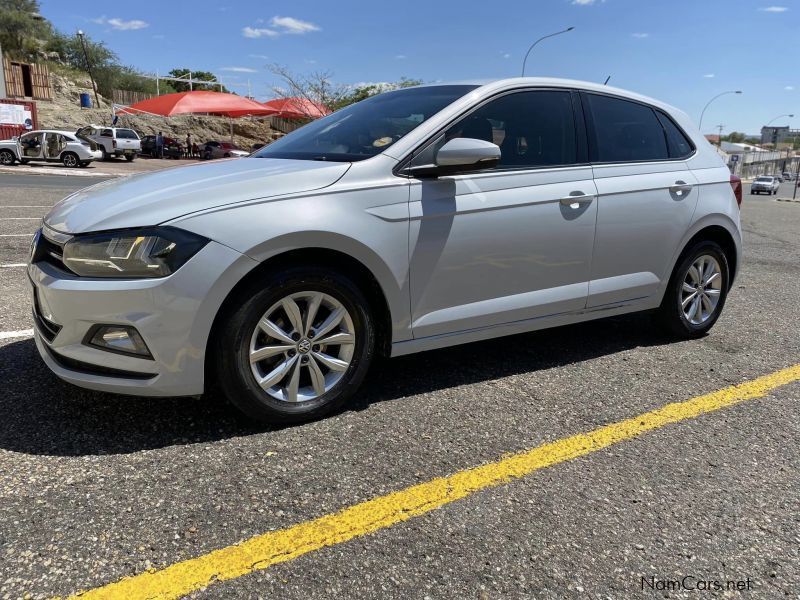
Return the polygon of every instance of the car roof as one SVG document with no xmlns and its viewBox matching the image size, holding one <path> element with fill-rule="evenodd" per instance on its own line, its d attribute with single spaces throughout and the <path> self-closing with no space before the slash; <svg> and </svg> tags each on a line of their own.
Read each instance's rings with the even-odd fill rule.
<svg viewBox="0 0 800 600">
<path fill-rule="evenodd" d="M 65 135 L 72 137 L 76 135 L 74 131 L 60 130 L 32 130 L 20 135 L 24 135 L 28 133 L 55 133 Z"/>
<path fill-rule="evenodd" d="M 659 100 L 628 90 L 593 82 L 561 78 L 539 77 L 514 77 L 516 78 L 493 79 L 473 79 L 431 83 L 424 86 L 463 85 L 477 86 L 488 91 L 500 91 L 506 88 L 523 87 L 559 87 L 599 92 L 624 97 L 662 108 L 669 112 L 681 110 Z"/>
</svg>

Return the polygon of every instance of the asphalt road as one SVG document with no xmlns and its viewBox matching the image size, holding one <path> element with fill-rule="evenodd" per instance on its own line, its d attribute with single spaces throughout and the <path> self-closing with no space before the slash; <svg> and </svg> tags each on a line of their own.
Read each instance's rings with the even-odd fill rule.
<svg viewBox="0 0 800 600">
<path fill-rule="evenodd" d="M 743 266 L 718 325 L 702 340 L 675 343 L 654 334 L 647 316 L 617 318 L 400 358 L 377 365 L 349 410 L 320 422 L 283 429 L 257 429 L 242 421 L 220 398 L 186 399 L 125 398 L 81 390 L 59 381 L 45 369 L 29 337 L 0 339 L 0 598 L 61 596 L 197 556 L 271 530 L 277 530 L 406 487 L 741 382 L 800 362 L 800 205 L 747 194 L 742 212 L 746 240 Z M 800 383 L 791 383 L 756 399 L 672 425 L 468 497 L 405 522 L 193 593 L 197 598 L 591 598 L 800 597 Z M 0 255 L 0 266 L 25 262 L 28 237 L 50 204 L 88 182 L 30 176 L 24 181 L 0 174 L 0 235 Z M 0 267 L 0 333 L 31 328 L 24 267 Z M 642 591 L 642 578 L 671 579 L 687 575 L 700 579 L 751 580 L 752 590 L 740 593 Z"/>
</svg>

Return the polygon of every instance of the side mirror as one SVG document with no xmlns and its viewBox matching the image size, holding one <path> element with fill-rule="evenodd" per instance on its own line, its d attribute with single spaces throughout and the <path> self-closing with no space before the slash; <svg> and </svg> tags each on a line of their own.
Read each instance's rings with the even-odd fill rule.
<svg viewBox="0 0 800 600">
<path fill-rule="evenodd" d="M 454 138 L 443 145 L 435 155 L 435 164 L 443 172 L 454 172 L 490 168 L 497 165 L 501 157 L 501 150 L 496 144 L 479 139 L 469 138 Z"/>
<path fill-rule="evenodd" d="M 497 145 L 483 140 L 471 138 L 454 138 L 443 145 L 432 157 L 425 151 L 415 159 L 416 163 L 404 169 L 403 173 L 412 176 L 422 178 L 435 178 L 439 176 L 491 168 L 497 165 L 501 156 L 501 150 Z"/>
</svg>

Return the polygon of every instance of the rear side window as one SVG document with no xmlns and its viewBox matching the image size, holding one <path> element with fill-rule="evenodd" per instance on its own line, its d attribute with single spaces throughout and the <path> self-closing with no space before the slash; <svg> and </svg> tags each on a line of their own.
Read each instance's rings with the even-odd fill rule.
<svg viewBox="0 0 800 600">
<path fill-rule="evenodd" d="M 597 94 L 586 94 L 594 133 L 591 156 L 592 162 L 625 162 L 667 160 L 669 155 L 664 129 L 654 111 L 648 106 L 625 100 Z"/>
<path fill-rule="evenodd" d="M 101 137 L 113 137 L 113 133 L 111 129 L 103 129 L 100 134 Z"/>
<path fill-rule="evenodd" d="M 117 139 L 139 139 L 135 131 L 128 129 L 116 129 L 116 135 Z"/>
<path fill-rule="evenodd" d="M 665 131 L 670 158 L 686 158 L 693 153 L 694 147 L 691 142 L 687 137 L 669 117 L 657 110 L 657 115 Z"/>
<path fill-rule="evenodd" d="M 445 140 L 461 137 L 482 139 L 497 144 L 502 151 L 498 169 L 569 165 L 577 162 L 576 131 L 570 92 L 554 91 L 531 91 L 509 94 L 489 102 L 450 128 L 445 135 Z"/>
</svg>

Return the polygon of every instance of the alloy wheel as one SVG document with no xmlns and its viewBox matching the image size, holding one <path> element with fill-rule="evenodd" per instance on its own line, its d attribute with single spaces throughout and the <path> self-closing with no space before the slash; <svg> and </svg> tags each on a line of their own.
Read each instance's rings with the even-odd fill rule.
<svg viewBox="0 0 800 600">
<path fill-rule="evenodd" d="M 251 336 L 249 351 L 249 360 L 252 373 L 259 386 L 274 399 L 284 402 L 297 403 L 316 399 L 333 388 L 342 378 L 351 364 L 355 347 L 355 331 L 352 317 L 340 301 L 325 293 L 313 291 L 304 291 L 288 295 L 271 306 L 259 320 Z"/>
<path fill-rule="evenodd" d="M 683 280 L 680 297 L 681 308 L 687 321 L 693 325 L 702 325 L 713 316 L 717 308 L 722 292 L 722 272 L 718 261 L 712 255 L 701 255 L 693 261 L 686 273 Z"/>
</svg>

